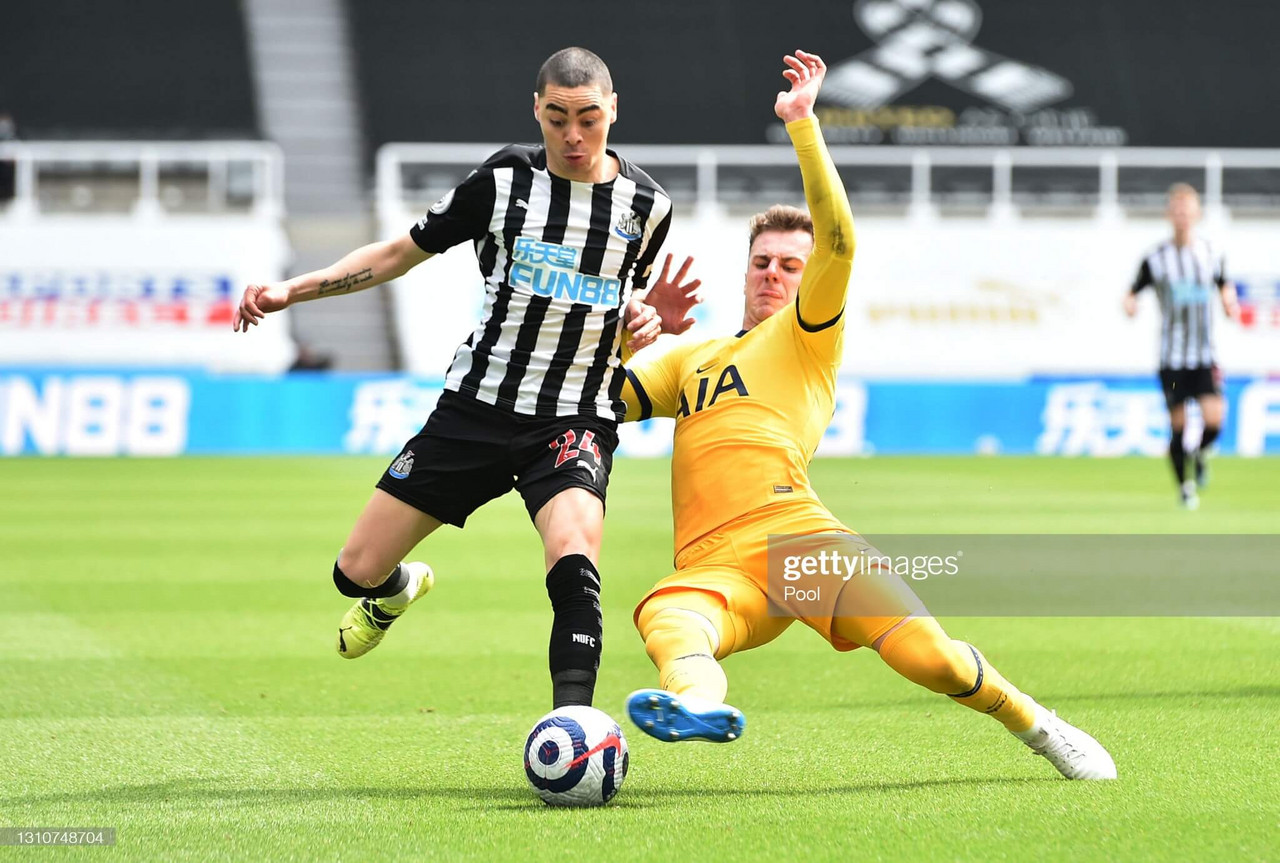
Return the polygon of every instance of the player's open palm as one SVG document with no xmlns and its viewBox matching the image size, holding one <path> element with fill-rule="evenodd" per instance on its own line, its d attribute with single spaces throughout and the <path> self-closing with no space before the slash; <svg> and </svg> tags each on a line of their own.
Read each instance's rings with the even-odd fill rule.
<svg viewBox="0 0 1280 863">
<path fill-rule="evenodd" d="M 280 284 L 267 284 L 265 285 L 249 285 L 244 292 L 240 303 L 233 316 L 233 331 L 247 332 L 250 325 L 256 325 L 266 314 L 284 309 L 288 304 L 288 290 Z"/>
<path fill-rule="evenodd" d="M 656 310 L 661 322 L 661 331 L 665 334 L 682 334 L 694 324 L 694 318 L 689 315 L 691 309 L 702 301 L 702 297 L 698 292 L 702 282 L 698 279 L 685 281 L 694 259 L 688 256 L 674 278 L 669 278 L 673 255 L 667 254 L 659 276 L 650 288 L 645 301 Z"/>
<path fill-rule="evenodd" d="M 790 91 L 779 91 L 775 104 L 775 114 L 786 123 L 814 115 L 813 108 L 826 72 L 826 65 L 818 55 L 797 50 L 794 56 L 785 56 L 784 61 L 788 67 L 782 74 L 791 84 Z"/>
</svg>

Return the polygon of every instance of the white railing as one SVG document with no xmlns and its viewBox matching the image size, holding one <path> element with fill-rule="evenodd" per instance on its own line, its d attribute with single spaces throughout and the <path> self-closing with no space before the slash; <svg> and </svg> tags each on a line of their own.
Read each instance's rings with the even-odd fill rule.
<svg viewBox="0 0 1280 863">
<path fill-rule="evenodd" d="M 131 209 L 134 216 L 146 218 L 164 212 L 161 190 L 161 169 L 166 166 L 199 167 L 206 176 L 205 203 L 209 213 L 227 209 L 233 170 L 247 170 L 248 180 L 234 191 L 248 197 L 248 208 L 254 215 L 280 217 L 283 213 L 283 164 L 280 149 L 273 143 L 246 141 L 166 142 L 78 141 L 0 142 L 0 161 L 14 164 L 14 197 L 6 209 L 0 200 L 0 217 L 30 217 L 42 215 L 40 188 L 43 171 L 75 170 L 92 175 L 98 170 L 102 176 L 117 177 L 123 172 L 137 174 L 137 196 Z"/>
<path fill-rule="evenodd" d="M 1223 175 L 1225 170 L 1280 171 L 1280 149 L 1085 148 L 867 147 L 843 145 L 831 147 L 833 158 L 839 167 L 898 167 L 910 170 L 910 180 L 901 202 L 920 215 L 934 212 L 939 201 L 932 178 L 934 168 L 988 168 L 991 191 L 985 198 L 993 215 L 1016 214 L 1026 202 L 1015 200 L 1014 170 L 1018 168 L 1092 169 L 1098 175 L 1091 205 L 1100 216 L 1121 212 L 1120 171 L 1128 169 L 1182 169 L 1191 180 L 1200 175 L 1206 211 L 1220 213 L 1224 208 Z M 793 166 L 796 160 L 790 148 L 770 145 L 618 145 L 629 160 L 646 167 L 681 167 L 695 171 L 694 201 L 699 208 L 722 205 L 720 174 L 724 168 L 773 167 Z M 502 146 L 497 144 L 385 144 L 377 153 L 377 195 L 379 208 L 402 210 L 412 202 L 406 201 L 402 168 L 414 165 L 457 166 L 461 169 L 448 184 L 456 183 L 470 169 Z M 1164 195 L 1165 187 L 1157 183 L 1142 192 L 1153 197 Z M 435 196 L 448 188 L 433 184 L 425 190 Z M 1280 191 L 1273 207 L 1280 211 Z"/>
</svg>

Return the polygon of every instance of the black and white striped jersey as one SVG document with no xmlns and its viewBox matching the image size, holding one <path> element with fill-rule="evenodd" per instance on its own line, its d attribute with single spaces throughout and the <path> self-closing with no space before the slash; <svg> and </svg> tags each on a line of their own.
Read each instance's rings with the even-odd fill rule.
<svg viewBox="0 0 1280 863">
<path fill-rule="evenodd" d="M 619 157 L 620 172 L 612 182 L 596 184 L 569 181 L 548 172 L 544 147 L 512 145 L 496 153 L 438 202 L 411 230 L 412 239 L 426 252 L 437 253 L 471 239 L 486 288 L 483 319 L 457 351 L 447 373 L 445 388 L 520 414 L 540 416 L 593 415 L 620 421 L 625 409 L 620 394 L 624 378 L 621 365 L 622 313 L 633 289 L 644 289 L 654 260 L 668 232 L 672 210 L 670 198 L 647 174 Z"/>
<path fill-rule="evenodd" d="M 1216 362 L 1213 331 L 1214 325 L 1213 302 L 1226 279 L 1224 259 L 1207 240 L 1196 239 L 1186 247 L 1178 247 L 1170 240 L 1158 246 L 1144 258 L 1130 291 L 1136 294 L 1149 285 L 1155 287 L 1161 311 L 1160 367 L 1174 370 L 1213 366 Z"/>
</svg>

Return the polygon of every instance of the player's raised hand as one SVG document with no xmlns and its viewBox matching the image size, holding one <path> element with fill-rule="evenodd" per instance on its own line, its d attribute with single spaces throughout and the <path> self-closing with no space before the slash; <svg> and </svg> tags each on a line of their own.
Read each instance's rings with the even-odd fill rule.
<svg viewBox="0 0 1280 863">
<path fill-rule="evenodd" d="M 775 103 L 775 114 L 786 123 L 812 116 L 815 102 L 826 72 L 826 65 L 818 55 L 797 50 L 794 56 L 785 56 L 784 61 L 788 67 L 782 74 L 791 84 L 790 91 L 779 91 Z"/>
<path fill-rule="evenodd" d="M 700 278 L 684 282 L 694 259 L 688 256 L 672 280 L 669 275 L 673 258 L 671 254 L 667 254 L 661 271 L 657 279 L 650 288 L 645 301 L 656 310 L 661 322 L 661 331 L 665 334 L 682 334 L 696 322 L 688 313 L 704 299 L 698 291 L 701 285 Z"/>
<path fill-rule="evenodd" d="M 248 332 L 250 325 L 256 326 L 261 319 L 268 313 L 280 310 L 288 306 L 288 292 L 285 287 L 278 284 L 249 285 L 244 292 L 240 303 L 233 316 L 233 331 Z"/>
</svg>

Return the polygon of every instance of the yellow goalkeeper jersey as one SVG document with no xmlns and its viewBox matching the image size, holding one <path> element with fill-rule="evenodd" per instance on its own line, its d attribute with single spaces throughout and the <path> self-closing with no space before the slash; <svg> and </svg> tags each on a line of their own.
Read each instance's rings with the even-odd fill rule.
<svg viewBox="0 0 1280 863">
<path fill-rule="evenodd" d="M 676 418 L 672 464 L 673 515 L 676 551 L 752 511 L 777 502 L 818 501 L 808 478 L 808 465 L 834 412 L 836 374 L 843 354 L 844 306 L 854 249 L 852 217 L 845 193 L 813 118 L 787 124 L 800 162 L 815 233 L 815 248 L 807 261 L 795 302 L 749 330 L 733 336 L 679 345 L 646 364 L 643 351 L 628 363 L 623 395 L 629 421 L 662 415 Z"/>
</svg>

